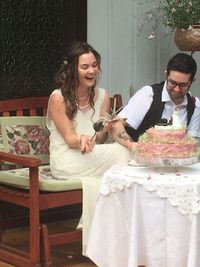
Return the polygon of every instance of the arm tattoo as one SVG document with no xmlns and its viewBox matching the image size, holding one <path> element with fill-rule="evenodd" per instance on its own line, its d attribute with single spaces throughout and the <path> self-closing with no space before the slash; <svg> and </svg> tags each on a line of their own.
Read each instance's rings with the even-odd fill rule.
<svg viewBox="0 0 200 267">
<path fill-rule="evenodd" d="M 125 141 L 132 141 L 130 137 L 127 135 L 126 131 L 123 130 L 117 134 L 117 136 L 119 139 L 123 139 Z"/>
</svg>

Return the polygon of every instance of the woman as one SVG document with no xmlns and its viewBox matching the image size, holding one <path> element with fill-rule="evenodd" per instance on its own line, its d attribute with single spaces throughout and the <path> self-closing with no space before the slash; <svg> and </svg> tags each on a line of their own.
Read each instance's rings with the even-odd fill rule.
<svg viewBox="0 0 200 267">
<path fill-rule="evenodd" d="M 65 60 L 57 74 L 55 80 L 58 89 L 54 90 L 51 95 L 49 101 L 47 119 L 47 126 L 50 131 L 50 164 L 52 175 L 58 179 L 72 179 L 76 177 L 82 178 L 83 190 L 83 242 L 87 244 L 87 234 L 89 227 L 91 213 L 87 214 L 89 210 L 93 210 L 98 190 L 99 179 L 108 168 L 114 164 L 126 162 L 131 157 L 131 153 L 127 149 L 116 143 L 110 144 L 102 144 L 94 145 L 97 143 L 103 143 L 106 141 L 108 134 L 106 129 L 98 133 L 93 137 L 95 132 L 93 128 L 93 123 L 95 122 L 109 110 L 110 104 L 108 92 L 104 89 L 97 87 L 96 83 L 100 70 L 100 63 L 101 59 L 99 53 L 93 49 L 90 45 L 84 42 L 77 42 L 71 46 Z M 83 252 L 84 250 L 86 244 L 83 244 Z"/>
</svg>

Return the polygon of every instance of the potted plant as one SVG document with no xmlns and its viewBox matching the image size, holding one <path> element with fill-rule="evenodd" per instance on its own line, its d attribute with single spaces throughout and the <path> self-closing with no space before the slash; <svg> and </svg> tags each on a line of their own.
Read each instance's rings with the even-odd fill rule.
<svg viewBox="0 0 200 267">
<path fill-rule="evenodd" d="M 148 37 L 150 39 L 154 39 L 156 35 L 156 30 L 159 24 L 163 24 L 166 28 L 166 35 L 168 35 L 170 30 L 174 32 L 174 40 L 179 49 L 183 51 L 200 51 L 200 0 L 160 0 L 158 5 L 151 9 L 147 11 L 140 17 L 138 30 L 140 34 L 144 28 L 145 24 L 151 27 L 151 32 Z M 150 0 L 146 0 L 146 2 L 139 3 L 145 5 Z"/>
<path fill-rule="evenodd" d="M 162 14 L 161 21 L 164 25 L 170 27 L 174 32 L 175 30 L 174 39 L 175 43 L 180 50 L 185 51 L 200 51 L 200 0 L 161 0 L 161 10 Z"/>
</svg>

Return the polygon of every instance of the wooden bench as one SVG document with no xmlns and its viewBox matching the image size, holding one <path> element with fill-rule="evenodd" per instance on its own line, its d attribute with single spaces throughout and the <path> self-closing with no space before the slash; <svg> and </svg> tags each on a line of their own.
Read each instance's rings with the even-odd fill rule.
<svg viewBox="0 0 200 267">
<path fill-rule="evenodd" d="M 29 224 L 30 234 L 29 239 L 30 247 L 29 254 L 7 245 L 3 244 L 2 239 L 3 234 L 2 227 L 2 222 L 3 218 L 0 217 L 0 231 L 1 235 L 0 250 L 0 260 L 4 261 L 11 264 L 22 267 L 44 267 L 51 266 L 52 262 L 50 246 L 68 243 L 80 242 L 82 237 L 81 231 L 75 229 L 70 232 L 55 234 L 49 234 L 47 224 L 41 223 L 41 211 L 64 206 L 69 206 L 82 203 L 82 191 L 81 187 L 54 192 L 45 191 L 40 189 L 40 183 L 41 179 L 39 170 L 41 167 L 41 160 L 32 157 L 22 156 L 2 151 L 0 151 L 0 162 L 4 162 L 21 165 L 28 168 L 28 188 L 21 188 L 17 185 L 7 184 L 6 171 L 1 171 L 1 175 L 5 177 L 5 182 L 0 182 L 0 200 L 4 203 L 10 203 L 24 207 L 29 209 Z M 48 97 L 44 96 L 45 97 L 36 97 L 20 99 L 6 100 L 0 101 L 0 116 L 45 116 L 47 111 Z M 116 95 L 111 98 L 111 107 L 110 112 L 118 109 L 122 106 L 122 100 L 121 95 Z"/>
</svg>

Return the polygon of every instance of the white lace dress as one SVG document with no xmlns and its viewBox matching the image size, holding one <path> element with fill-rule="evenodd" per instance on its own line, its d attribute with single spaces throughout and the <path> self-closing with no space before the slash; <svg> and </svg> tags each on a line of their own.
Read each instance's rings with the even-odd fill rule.
<svg viewBox="0 0 200 267">
<path fill-rule="evenodd" d="M 50 117 L 49 112 L 47 112 L 47 126 L 50 131 L 50 166 L 52 174 L 56 179 L 66 179 L 81 178 L 83 187 L 83 212 L 82 216 L 83 236 L 83 254 L 85 254 L 85 250 L 87 243 L 90 223 L 98 194 L 100 180 L 105 171 L 113 165 L 120 163 L 125 163 L 132 158 L 132 154 L 125 148 L 117 143 L 107 144 L 99 144 L 95 146 L 93 152 L 82 155 L 78 149 L 70 149 L 56 128 L 54 123 Z M 94 134 L 93 123 L 99 119 L 101 107 L 105 96 L 105 90 L 101 88 L 96 89 L 95 108 L 95 114 L 92 108 L 85 111 L 78 110 L 75 120 L 75 127 L 78 134 L 87 134 L 92 136 Z M 61 90 L 55 89 L 52 94 L 61 94 Z"/>
</svg>

